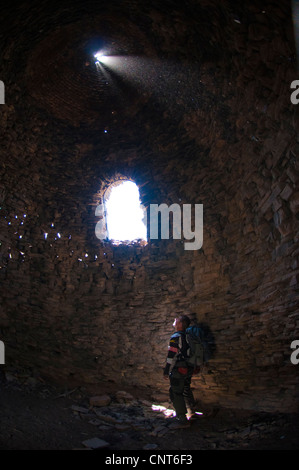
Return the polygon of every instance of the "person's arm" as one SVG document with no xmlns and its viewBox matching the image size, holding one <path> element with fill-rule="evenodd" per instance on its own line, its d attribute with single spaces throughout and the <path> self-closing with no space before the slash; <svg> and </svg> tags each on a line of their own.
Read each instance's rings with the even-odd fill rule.
<svg viewBox="0 0 299 470">
<path fill-rule="evenodd" d="M 163 372 L 164 377 L 168 377 L 173 365 L 174 365 L 175 359 L 177 355 L 180 350 L 179 345 L 179 336 L 174 337 L 172 336 L 170 340 L 168 348 L 168 352 L 166 361 L 166 365 Z"/>
</svg>

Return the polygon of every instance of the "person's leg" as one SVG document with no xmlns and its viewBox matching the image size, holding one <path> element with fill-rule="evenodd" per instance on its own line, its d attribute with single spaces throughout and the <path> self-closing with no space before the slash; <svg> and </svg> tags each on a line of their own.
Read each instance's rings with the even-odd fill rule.
<svg viewBox="0 0 299 470">
<path fill-rule="evenodd" d="M 184 389 L 185 379 L 183 378 L 170 377 L 170 398 L 172 402 L 176 412 L 176 417 L 181 420 L 185 421 L 186 420 L 186 416 L 187 410 L 185 401 L 183 393 L 184 393 Z"/>
<path fill-rule="evenodd" d="M 191 389 L 191 376 L 186 378 L 184 382 L 184 386 L 183 395 L 188 414 L 188 417 L 190 417 L 194 414 L 195 410 L 195 402 L 192 390 Z"/>
</svg>

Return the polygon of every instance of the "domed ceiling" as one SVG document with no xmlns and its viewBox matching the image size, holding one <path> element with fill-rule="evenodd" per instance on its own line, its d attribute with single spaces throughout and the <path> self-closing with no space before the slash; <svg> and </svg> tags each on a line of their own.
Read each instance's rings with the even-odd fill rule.
<svg viewBox="0 0 299 470">
<path fill-rule="evenodd" d="M 210 93 L 215 91 L 215 69 L 213 79 L 206 75 L 207 71 L 202 68 L 204 63 L 225 62 L 225 58 L 229 52 L 231 37 L 238 32 L 238 24 L 234 20 L 239 17 L 235 9 L 230 8 L 229 2 L 178 2 L 174 1 L 149 3 L 144 1 L 80 2 L 34 2 L 29 5 L 18 3 L 14 11 L 7 12 L 7 31 L 3 30 L 3 35 L 10 34 L 5 56 L 21 86 L 25 85 L 36 106 L 74 126 L 87 125 L 107 125 L 120 119 L 133 117 L 150 99 L 162 99 L 169 110 L 173 104 L 193 105 L 203 84 Z M 109 58 L 116 57 L 114 63 L 96 65 L 94 54 L 102 50 Z M 16 37 L 11 41 L 12 33 Z"/>
</svg>

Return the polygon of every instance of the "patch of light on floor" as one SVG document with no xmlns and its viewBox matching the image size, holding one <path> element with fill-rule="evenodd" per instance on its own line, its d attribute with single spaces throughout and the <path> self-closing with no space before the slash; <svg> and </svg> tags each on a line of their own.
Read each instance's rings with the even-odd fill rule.
<svg viewBox="0 0 299 470">
<path fill-rule="evenodd" d="M 169 408 L 164 407 L 166 406 L 152 404 L 152 410 L 155 411 L 162 413 L 164 416 L 169 417 L 174 416 L 176 415 L 175 411 Z"/>
<path fill-rule="evenodd" d="M 161 413 L 167 418 L 176 416 L 176 414 L 175 410 L 168 408 L 164 407 L 166 406 L 160 405 L 152 404 L 152 407 L 151 407 L 153 411 L 156 411 Z M 198 415 L 203 415 L 203 413 L 198 411 L 195 411 L 194 414 L 200 416 Z M 192 417 L 188 414 L 186 415 L 188 420 Z"/>
</svg>

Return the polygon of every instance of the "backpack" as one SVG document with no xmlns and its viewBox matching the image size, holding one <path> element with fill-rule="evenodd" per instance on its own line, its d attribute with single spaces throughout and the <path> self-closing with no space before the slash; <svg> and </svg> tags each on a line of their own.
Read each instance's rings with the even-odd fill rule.
<svg viewBox="0 0 299 470">
<path fill-rule="evenodd" d="M 189 346 L 188 356 L 186 359 L 187 364 L 195 369 L 197 369 L 204 365 L 211 357 L 211 353 L 209 345 L 205 338 L 204 334 L 203 329 L 196 325 L 188 327 L 185 331 L 186 337 L 187 342 Z"/>
</svg>

